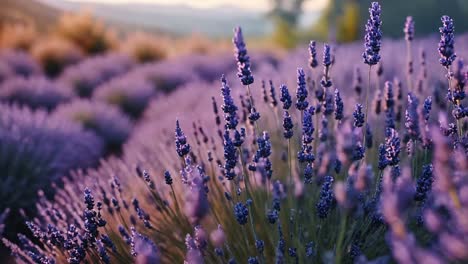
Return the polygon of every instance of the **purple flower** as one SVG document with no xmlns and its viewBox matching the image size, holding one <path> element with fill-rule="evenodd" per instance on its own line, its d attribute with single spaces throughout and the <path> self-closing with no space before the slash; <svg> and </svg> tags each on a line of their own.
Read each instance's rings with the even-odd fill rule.
<svg viewBox="0 0 468 264">
<path fill-rule="evenodd" d="M 316 46 L 316 41 L 311 40 L 309 44 L 309 65 L 312 69 L 317 67 L 318 66 Z"/>
<path fill-rule="evenodd" d="M 428 164 L 423 166 L 421 175 L 418 179 L 417 181 L 416 192 L 414 198 L 417 201 L 425 201 L 427 197 L 431 191 L 432 187 L 432 184 L 434 180 L 433 175 L 433 168 L 432 164 Z"/>
<path fill-rule="evenodd" d="M 353 112 L 354 124 L 355 127 L 362 127 L 364 124 L 364 120 L 365 116 L 362 110 L 363 108 L 364 107 L 360 104 L 356 104 L 355 111 Z"/>
<path fill-rule="evenodd" d="M 271 103 L 272 107 L 276 107 L 278 103 L 276 97 L 275 86 L 274 88 L 273 81 L 271 80 L 269 81 L 270 87 L 270 93 Z"/>
<path fill-rule="evenodd" d="M 324 45 L 323 56 L 323 65 L 324 67 L 328 67 L 332 64 L 331 51 L 330 45 L 326 44 Z"/>
<path fill-rule="evenodd" d="M 242 30 L 240 27 L 236 27 L 234 30 L 233 42 L 235 46 L 235 57 L 237 61 L 238 71 L 237 75 L 240 79 L 242 84 L 245 86 L 252 84 L 254 82 L 254 78 L 251 71 L 250 58 L 247 53 L 247 51 L 242 32 Z"/>
<path fill-rule="evenodd" d="M 302 123 L 302 143 L 304 144 L 308 144 L 312 143 L 313 139 L 313 134 L 315 130 L 313 123 L 313 119 L 315 108 L 311 106 L 308 110 L 304 112 Z"/>
<path fill-rule="evenodd" d="M 247 206 L 240 202 L 239 202 L 235 204 L 234 209 L 234 215 L 237 221 L 240 225 L 244 225 L 246 224 L 248 220 L 249 210 Z"/>
<path fill-rule="evenodd" d="M 221 79 L 222 84 L 221 91 L 223 99 L 223 103 L 221 106 L 222 111 L 223 109 L 224 114 L 225 124 L 226 128 L 231 129 L 236 129 L 238 123 L 237 110 L 238 109 L 234 102 L 234 101 L 231 95 L 231 90 L 224 76 L 224 74 Z"/>
<path fill-rule="evenodd" d="M 418 140 L 420 138 L 419 117 L 418 110 L 418 106 L 419 102 L 416 96 L 409 92 L 408 97 L 408 104 L 405 116 L 405 126 L 410 139 L 414 140 Z"/>
<path fill-rule="evenodd" d="M 293 135 L 293 128 L 294 126 L 291 117 L 287 111 L 284 111 L 283 122 L 283 126 L 284 130 L 283 135 L 286 139 L 290 139 Z"/>
<path fill-rule="evenodd" d="M 385 111 L 389 111 L 391 109 L 392 112 L 394 110 L 395 102 L 394 95 L 393 86 L 392 82 L 387 81 L 385 84 L 384 88 L 385 90 Z"/>
<path fill-rule="evenodd" d="M 301 111 L 305 110 L 308 106 L 307 98 L 308 94 L 307 87 L 306 88 L 305 74 L 302 68 L 298 68 L 297 71 L 297 83 L 296 98 L 297 96 L 296 105 L 297 109 Z"/>
<path fill-rule="evenodd" d="M 230 137 L 229 131 L 225 130 L 223 137 L 224 141 L 223 140 L 224 152 L 225 163 L 224 168 L 224 173 L 226 177 L 228 180 L 232 180 L 235 178 L 236 174 L 234 170 L 236 166 L 238 158 L 238 156 L 236 148 L 233 142 Z"/>
<path fill-rule="evenodd" d="M 371 7 L 369 9 L 370 17 L 367 22 L 365 32 L 366 30 L 365 39 L 365 51 L 362 55 L 365 63 L 370 66 L 375 65 L 380 61 L 380 57 L 379 53 L 381 48 L 382 33 L 380 28 L 382 23 L 380 19 L 381 9 L 380 5 L 376 2 L 372 2 Z"/>
<path fill-rule="evenodd" d="M 428 96 L 424 101 L 422 112 L 424 119 L 426 122 L 427 123 L 429 121 L 431 109 L 432 109 L 432 97 L 430 96 Z"/>
<path fill-rule="evenodd" d="M 441 59 L 440 57 L 439 61 L 441 65 L 448 68 L 453 62 L 456 58 L 456 55 L 454 47 L 454 29 L 453 20 L 448 16 L 442 16 L 441 19 L 443 26 L 439 28 L 440 34 L 441 32 L 441 37 L 439 43 L 438 49 Z"/>
<path fill-rule="evenodd" d="M 332 63 L 331 49 L 329 45 L 327 44 L 324 45 L 323 58 L 324 74 L 321 80 L 321 86 L 325 88 L 328 88 L 332 86 L 332 82 L 329 75 L 329 70 Z"/>
<path fill-rule="evenodd" d="M 344 104 L 339 92 L 339 91 L 336 87 L 335 92 L 335 98 L 334 96 L 335 102 L 335 119 L 338 120 L 342 120 L 344 116 Z"/>
<path fill-rule="evenodd" d="M 386 130 L 385 147 L 385 152 L 386 164 L 392 166 L 396 166 L 400 162 L 399 155 L 401 149 L 400 148 L 400 139 L 397 131 L 391 128 L 387 128 Z"/>
<path fill-rule="evenodd" d="M 317 204 L 316 203 L 317 216 L 322 219 L 327 217 L 329 212 L 334 204 L 335 199 L 334 197 L 333 190 L 333 186 L 334 178 L 331 176 L 326 176 L 323 183 L 321 188 L 319 200 Z"/>
<path fill-rule="evenodd" d="M 280 87 L 281 97 L 280 95 L 280 100 L 283 104 L 283 108 L 284 110 L 288 110 L 291 106 L 292 104 L 292 100 L 287 87 L 286 85 L 282 84 Z"/>
<path fill-rule="evenodd" d="M 171 185 L 173 184 L 173 180 L 169 171 L 166 170 L 164 173 L 165 182 L 167 185 Z"/>
<path fill-rule="evenodd" d="M 406 19 L 404 28 L 405 38 L 408 41 L 412 41 L 414 38 L 414 21 L 412 16 L 407 16 Z"/>
<path fill-rule="evenodd" d="M 178 155 L 183 158 L 184 157 L 189 153 L 191 149 L 190 144 L 188 144 L 187 139 L 185 135 L 180 127 L 179 122 L 180 121 L 176 120 L 175 137 L 176 150 Z"/>
</svg>

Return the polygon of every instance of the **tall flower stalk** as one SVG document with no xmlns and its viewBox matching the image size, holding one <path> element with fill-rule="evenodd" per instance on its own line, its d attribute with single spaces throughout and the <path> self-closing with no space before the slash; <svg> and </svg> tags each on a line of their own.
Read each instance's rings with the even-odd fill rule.
<svg viewBox="0 0 468 264">
<path fill-rule="evenodd" d="M 367 125 L 368 113 L 369 103 L 368 105 L 371 82 L 371 76 L 372 66 L 377 64 L 380 60 L 381 39 L 382 39 L 381 25 L 382 23 L 380 19 L 381 11 L 380 5 L 376 2 L 372 2 L 371 6 L 369 9 L 370 18 L 368 19 L 365 30 L 366 31 L 365 38 L 365 45 L 364 43 L 365 50 L 362 55 L 365 64 L 369 65 L 368 80 L 368 84 L 366 92 L 365 111 L 365 128 Z M 363 132 L 363 141 L 365 146 L 365 138 Z"/>
<path fill-rule="evenodd" d="M 457 56 L 455 52 L 455 48 L 454 45 L 455 41 L 454 36 L 454 29 L 455 29 L 452 18 L 448 16 L 442 16 L 441 20 L 443 25 L 439 29 L 441 36 L 439 43 L 438 49 L 440 56 L 439 63 L 446 68 L 447 74 L 446 76 L 448 81 L 448 98 L 452 103 L 455 109 L 460 107 L 460 100 L 456 99 L 454 95 L 454 91 L 452 85 L 453 73 L 451 70 L 451 65 L 455 60 Z M 455 116 L 457 120 L 457 133 L 459 138 L 461 138 L 463 133 L 460 120 Z"/>
<path fill-rule="evenodd" d="M 414 38 L 414 22 L 412 17 L 408 16 L 405 21 L 404 30 L 407 49 L 407 82 L 409 90 L 410 91 L 412 91 L 413 87 L 412 79 L 413 69 L 412 47 L 412 42 Z"/>
<path fill-rule="evenodd" d="M 251 111 L 256 112 L 253 97 L 250 89 L 250 85 L 254 83 L 254 78 L 251 71 L 250 66 L 251 68 L 250 58 L 247 52 L 246 46 L 243 35 L 242 30 L 239 26 L 234 29 L 233 45 L 234 44 L 235 57 L 237 62 L 238 71 L 237 75 L 241 81 L 242 85 L 246 86 L 249 99 L 249 103 Z M 258 126 L 257 121 L 259 117 L 259 112 L 255 113 L 258 117 L 253 121 L 256 132 L 255 135 L 258 131 Z"/>
</svg>

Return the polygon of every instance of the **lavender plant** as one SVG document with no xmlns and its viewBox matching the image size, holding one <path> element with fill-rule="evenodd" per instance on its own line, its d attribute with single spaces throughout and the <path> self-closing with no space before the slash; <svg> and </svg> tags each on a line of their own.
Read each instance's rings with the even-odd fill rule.
<svg viewBox="0 0 468 264">
<path fill-rule="evenodd" d="M 117 106 L 121 111 L 134 118 L 139 118 L 146 108 L 150 101 L 156 94 L 150 82 L 147 81 L 141 78 L 137 78 L 133 75 L 126 75 L 121 77 L 117 77 L 97 87 L 93 97 L 97 100 L 102 101 L 110 105 Z"/>
<path fill-rule="evenodd" d="M 81 97 L 91 97 L 96 87 L 113 78 L 128 72 L 132 68 L 133 64 L 132 60 L 129 57 L 117 54 L 110 54 L 106 55 L 102 55 L 89 58 L 75 65 L 66 68 L 64 72 L 60 76 L 58 80 L 66 85 L 77 95 Z"/>
<path fill-rule="evenodd" d="M 78 172 L 59 189 L 54 200 L 41 199 L 38 204 L 40 216 L 27 223 L 38 241 L 34 243 L 20 235 L 20 243 L 4 242 L 22 262 L 125 263 L 151 261 L 155 263 L 331 263 L 462 263 L 468 261 L 465 220 L 467 203 L 466 194 L 468 165 L 466 137 L 457 135 L 457 127 L 449 117 L 452 111 L 432 104 L 431 90 L 422 90 L 422 94 L 409 91 L 398 82 L 386 82 L 380 97 L 380 111 L 385 112 L 385 118 L 379 118 L 377 113 L 367 113 L 367 98 L 365 105 L 351 97 L 347 89 L 337 90 L 351 78 L 353 69 L 339 56 L 334 59 L 330 46 L 324 45 L 324 72 L 320 89 L 315 89 L 315 98 L 310 97 L 306 73 L 299 68 L 297 76 L 285 75 L 294 59 L 292 55 L 280 65 L 270 84 L 270 95 L 253 81 L 261 73 L 252 71 L 241 29 L 235 29 L 234 42 L 238 73 L 223 75 L 217 89 L 206 89 L 208 83 L 191 81 L 170 95 L 154 99 L 125 147 L 121 159 L 113 158 L 103 162 L 100 168 L 86 172 Z M 367 25 L 365 62 L 370 68 L 381 60 L 380 4 L 373 3 L 370 10 L 371 17 Z M 389 56 L 385 72 L 378 77 L 391 80 L 405 76 L 406 72 L 392 69 L 407 64 L 403 58 L 396 67 Z M 461 93 L 466 81 L 457 72 L 456 92 Z M 400 107 L 405 110 L 405 122 L 401 124 L 397 115 Z M 287 87 L 298 86 L 294 101 Z M 247 89 L 236 89 L 236 76 Z M 344 67 L 332 76 L 331 67 Z M 273 83 L 284 83 L 277 92 L 279 101 Z M 309 65 L 301 52 L 301 66 Z M 369 81 L 366 97 L 372 96 Z M 404 46 L 404 42 L 398 42 L 393 48 Z M 431 77 L 434 68 L 428 68 Z"/>
<path fill-rule="evenodd" d="M 14 77 L 16 78 L 11 78 L 4 82 L 0 86 L 0 101 L 19 104 L 27 106 L 33 109 L 43 108 L 49 111 L 53 109 L 60 104 L 69 101 L 74 95 L 66 88 L 57 83 L 56 83 L 43 77 L 31 77 L 27 78 L 21 77 Z"/>
<path fill-rule="evenodd" d="M 75 100 L 69 103 L 59 106 L 53 113 L 53 115 L 70 121 L 80 125 L 84 128 L 96 134 L 104 142 L 108 152 L 112 152 L 119 151 L 121 146 L 127 139 L 132 129 L 132 121 L 116 107 L 98 101 L 84 100 Z"/>
<path fill-rule="evenodd" d="M 39 66 L 30 55 L 24 52 L 17 51 L 3 50 L 0 54 L 0 61 L 6 64 L 14 74 L 26 77 L 42 73 Z"/>
<path fill-rule="evenodd" d="M 6 222 L 8 226 L 6 230 L 9 235 L 13 235 L 15 228 L 19 228 L 21 220 L 18 218 L 21 207 L 29 213 L 33 212 L 34 204 L 37 200 L 40 190 L 59 180 L 63 176 L 67 175 L 69 170 L 84 167 L 95 166 L 103 153 L 103 144 L 97 137 L 90 133 L 84 131 L 78 126 L 63 119 L 48 116 L 46 112 L 39 110 L 34 112 L 25 107 L 1 104 L 0 107 L 2 114 L 0 122 L 1 130 L 0 139 L 1 145 L 0 165 L 3 169 L 0 197 L 1 198 L 0 211 L 10 208 L 12 213 Z M 44 189 L 50 195 L 50 189 Z"/>
</svg>

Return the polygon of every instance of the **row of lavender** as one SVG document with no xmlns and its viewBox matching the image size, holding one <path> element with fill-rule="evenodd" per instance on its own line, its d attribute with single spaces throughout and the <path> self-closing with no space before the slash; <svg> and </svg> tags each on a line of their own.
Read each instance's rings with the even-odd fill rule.
<svg viewBox="0 0 468 264">
<path fill-rule="evenodd" d="M 19 231 L 23 221 L 21 217 L 17 217 L 19 213 L 35 215 L 33 208 L 39 196 L 37 192 L 42 189 L 49 198 L 53 192 L 50 185 L 57 182 L 72 169 L 84 169 L 97 166 L 100 159 L 110 154 L 119 154 L 122 144 L 127 140 L 135 124 L 150 101 L 158 96 L 194 80 L 203 80 L 208 83 L 226 67 L 235 68 L 235 63 L 227 65 L 218 65 L 211 63 L 210 57 L 187 56 L 185 64 L 178 64 L 174 61 L 164 61 L 156 63 L 138 64 L 125 55 L 110 53 L 89 58 L 77 64 L 69 66 L 55 80 L 45 77 L 41 68 L 27 53 L 5 50 L 0 52 L 0 97 L 2 112 L 1 160 L 2 176 L 0 212 L 10 208 L 8 233 L 13 234 Z"/>
<path fill-rule="evenodd" d="M 406 42 L 384 43 L 381 52 L 380 6 L 373 2 L 366 30 L 366 49 L 362 57 L 367 67 L 360 67 L 357 63 L 361 54 L 356 46 L 332 47 L 324 44 L 323 73 L 318 70 L 317 45 L 311 42 L 309 62 L 306 50 L 295 52 L 284 58 L 277 68 L 254 60 L 255 76 L 268 76 L 272 81 L 260 82 L 253 77 L 249 58 L 240 29 L 236 30 L 234 40 L 241 87 L 231 87 L 232 74 L 222 78 L 221 93 L 211 85 L 196 79 L 187 80 L 185 87 L 166 97 L 153 100 L 123 151 L 123 157 L 104 160 L 99 169 L 76 172 L 59 187 L 53 200 L 42 197 L 38 203 L 39 216 L 26 223 L 38 240 L 38 244 L 19 234 L 19 245 L 4 240 L 18 259 L 28 263 L 80 262 L 127 263 L 204 263 L 287 263 L 320 262 L 436 263 L 461 262 L 468 258 L 468 227 L 466 221 L 468 213 L 468 184 L 466 118 L 468 112 L 463 100 L 467 73 L 460 59 L 455 60 L 453 22 L 444 16 L 439 51 L 441 67 L 434 62 L 437 41 L 430 39 L 416 43 L 412 37 L 414 27 L 410 19 L 405 26 Z M 419 46 L 428 57 L 417 61 L 410 53 Z M 306 72 L 300 67 L 294 80 L 290 76 L 296 65 L 311 66 Z M 356 67 L 369 72 L 367 83 L 356 72 Z M 297 83 L 295 100 L 288 88 Z M 177 72 L 176 77 L 181 79 L 192 72 Z M 150 67 L 144 66 L 134 72 L 147 72 Z M 407 57 L 401 50 L 407 42 Z M 175 140 L 172 132 L 176 118 Z M 467 49 L 459 44 L 457 50 Z"/>
</svg>

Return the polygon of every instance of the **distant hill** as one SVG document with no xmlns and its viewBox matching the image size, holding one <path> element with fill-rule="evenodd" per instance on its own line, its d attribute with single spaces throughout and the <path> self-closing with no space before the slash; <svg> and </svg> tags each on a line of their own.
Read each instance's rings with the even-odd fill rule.
<svg viewBox="0 0 468 264">
<path fill-rule="evenodd" d="M 33 0 L 0 0 L 0 25 L 6 23 L 34 23 L 39 30 L 46 29 L 52 25 L 56 20 L 60 14 L 59 10 L 43 3 Z"/>
<path fill-rule="evenodd" d="M 223 6 L 215 8 L 205 9 L 200 9 L 194 8 L 184 5 L 166 5 L 135 3 L 129 4 L 113 4 L 85 2 L 85 3 L 56 0 L 41 0 L 41 1 L 59 9 L 71 11 L 76 11 L 84 8 L 91 9 L 95 15 L 102 18 L 108 22 L 122 24 L 132 27 L 143 29 L 156 29 L 180 35 L 196 32 L 212 37 L 224 37 L 231 36 L 233 27 L 240 25 L 244 27 L 246 35 L 255 36 L 261 36 L 269 33 L 272 29 L 271 23 L 262 12 L 246 10 L 230 6 Z"/>
</svg>

